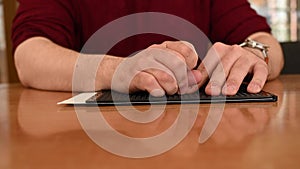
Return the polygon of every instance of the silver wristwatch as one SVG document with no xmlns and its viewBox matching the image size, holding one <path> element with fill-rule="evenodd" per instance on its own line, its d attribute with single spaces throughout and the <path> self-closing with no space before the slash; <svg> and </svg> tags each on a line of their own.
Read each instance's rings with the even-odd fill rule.
<svg viewBox="0 0 300 169">
<path fill-rule="evenodd" d="M 269 60 L 268 56 L 267 51 L 268 53 L 269 46 L 259 42 L 255 41 L 251 39 L 246 39 L 244 42 L 239 45 L 239 46 L 244 47 L 249 47 L 251 48 L 260 50 L 262 52 L 265 62 L 268 63 L 268 58 Z"/>
</svg>

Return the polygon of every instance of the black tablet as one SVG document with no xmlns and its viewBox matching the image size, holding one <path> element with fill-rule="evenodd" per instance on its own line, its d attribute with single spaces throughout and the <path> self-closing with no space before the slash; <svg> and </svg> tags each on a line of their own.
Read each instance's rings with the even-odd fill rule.
<svg viewBox="0 0 300 169">
<path fill-rule="evenodd" d="M 180 94 L 170 95 L 166 95 L 162 97 L 152 97 L 149 93 L 145 92 L 140 92 L 129 94 L 120 93 L 115 91 L 109 90 L 98 91 L 95 95 L 86 100 L 86 104 L 110 105 L 121 105 L 152 104 L 180 104 L 211 103 L 245 102 L 277 102 L 277 96 L 271 93 L 264 91 L 257 93 L 253 94 L 246 91 L 246 85 L 242 85 L 239 90 L 237 94 L 232 96 L 227 96 L 223 95 L 215 96 L 206 95 L 203 88 L 196 92 L 192 94 L 178 95 Z"/>
</svg>

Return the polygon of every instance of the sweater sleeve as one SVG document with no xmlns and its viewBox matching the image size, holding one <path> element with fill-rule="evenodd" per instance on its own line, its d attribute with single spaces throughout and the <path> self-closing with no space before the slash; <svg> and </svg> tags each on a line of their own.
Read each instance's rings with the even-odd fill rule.
<svg viewBox="0 0 300 169">
<path fill-rule="evenodd" d="M 15 17 L 13 22 L 12 33 L 12 37 L 13 53 L 18 45 L 24 41 L 29 38 L 38 36 L 45 37 L 58 44 L 62 46 L 67 48 L 74 49 L 77 47 L 75 34 L 76 36 L 77 29 L 75 25 L 76 23 L 76 19 L 74 13 L 75 11 L 73 6 L 71 0 L 19 0 L 19 6 Z"/>
<path fill-rule="evenodd" d="M 211 20 L 211 33 L 210 37 L 213 42 L 222 42 L 228 44 L 236 44 L 240 43 L 246 39 L 250 35 L 256 32 L 266 32 L 270 33 L 271 29 L 267 23 L 265 18 L 257 14 L 255 10 L 253 10 L 247 0 L 232 0 L 228 1 L 224 0 L 212 0 Z"/>
</svg>

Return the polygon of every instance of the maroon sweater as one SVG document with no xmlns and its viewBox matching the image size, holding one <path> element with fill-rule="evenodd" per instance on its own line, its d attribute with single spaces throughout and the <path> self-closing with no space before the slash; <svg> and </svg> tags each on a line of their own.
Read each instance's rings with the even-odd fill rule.
<svg viewBox="0 0 300 169">
<path fill-rule="evenodd" d="M 258 15 L 250 6 L 247 0 L 150 0 L 19 0 L 19 8 L 13 24 L 12 36 L 13 46 L 13 51 L 21 43 L 28 38 L 36 36 L 43 36 L 62 46 L 78 51 L 80 51 L 88 39 L 100 28 L 112 21 L 126 15 L 142 12 L 161 12 L 174 15 L 184 19 L 192 23 L 206 34 L 209 39 L 213 42 L 222 42 L 228 44 L 234 44 L 242 42 L 246 37 L 255 32 L 260 31 L 270 32 L 270 29 L 266 22 L 265 18 Z M 166 40 L 173 40 L 173 38 L 155 34 L 143 34 L 145 35 L 134 36 L 126 39 L 116 45 L 109 53 L 118 56 L 127 56 L 132 52 L 143 49 L 152 44 L 156 43 L 160 43 Z M 137 25 L 141 25 L 148 22 L 146 18 L 137 21 Z M 173 28 L 184 32 L 180 26 Z M 127 28 L 123 28 L 118 28 L 121 31 Z"/>
</svg>

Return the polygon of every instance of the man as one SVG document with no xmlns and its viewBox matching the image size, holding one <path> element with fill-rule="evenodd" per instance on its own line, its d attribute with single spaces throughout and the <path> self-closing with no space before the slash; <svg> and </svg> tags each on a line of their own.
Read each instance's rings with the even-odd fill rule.
<svg viewBox="0 0 300 169">
<path fill-rule="evenodd" d="M 78 67 L 76 63 L 79 58 L 85 58 L 86 67 L 95 62 L 100 62 L 95 74 L 93 88 L 86 79 L 75 89 L 85 91 L 91 90 L 112 89 L 123 92 L 132 92 L 144 90 L 155 96 L 178 93 L 182 94 L 194 92 L 208 81 L 205 92 L 211 95 L 234 95 L 248 73 L 253 75 L 247 89 L 250 93 L 257 93 L 262 89 L 266 81 L 276 78 L 280 73 L 283 66 L 283 55 L 279 44 L 270 33 L 270 29 L 264 18 L 257 15 L 246 0 L 233 0 L 229 2 L 221 0 L 168 0 L 164 1 L 154 0 L 141 1 L 137 0 L 120 0 L 112 1 L 92 0 L 88 1 L 56 0 L 19 0 L 19 9 L 14 21 L 12 38 L 14 47 L 14 56 L 19 77 L 23 85 L 34 88 L 48 90 L 68 91 L 72 90 L 72 79 L 75 71 Z M 175 40 L 169 37 L 150 34 L 131 37 L 119 43 L 109 53 L 87 53 L 81 52 L 84 45 L 95 32 L 116 19 L 129 15 L 144 12 L 159 12 L 176 16 L 184 19 L 193 24 L 202 31 L 214 43 L 200 63 L 199 57 L 191 41 L 186 42 L 181 39 Z M 138 29 L 139 25 L 147 24 L 147 18 L 142 18 L 129 28 L 123 27 L 115 28 L 122 32 L 127 29 Z M 125 57 L 139 50 L 143 50 L 131 57 Z M 179 26 L 178 31 L 189 33 Z"/>
</svg>

